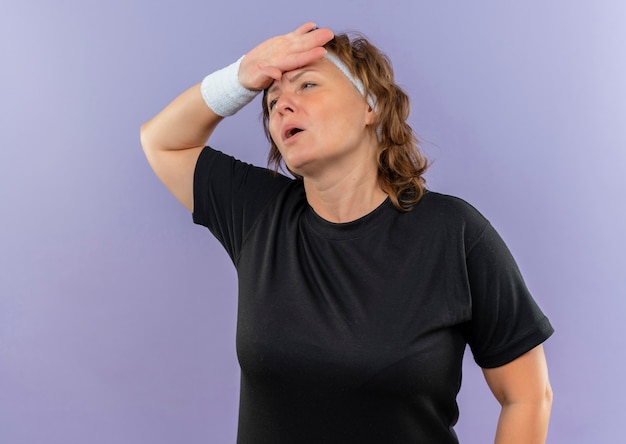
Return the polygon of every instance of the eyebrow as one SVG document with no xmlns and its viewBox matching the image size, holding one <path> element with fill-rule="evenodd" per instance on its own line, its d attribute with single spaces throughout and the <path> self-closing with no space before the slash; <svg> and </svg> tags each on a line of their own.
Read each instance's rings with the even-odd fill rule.
<svg viewBox="0 0 626 444">
<path fill-rule="evenodd" d="M 300 69 L 297 73 L 292 76 L 287 78 L 288 83 L 293 83 L 297 81 L 301 76 L 307 73 L 313 71 L 317 71 L 313 68 L 302 68 L 304 69 Z M 268 95 L 274 92 L 278 87 L 276 83 L 273 84 L 273 85 L 268 88 L 267 95 Z"/>
</svg>

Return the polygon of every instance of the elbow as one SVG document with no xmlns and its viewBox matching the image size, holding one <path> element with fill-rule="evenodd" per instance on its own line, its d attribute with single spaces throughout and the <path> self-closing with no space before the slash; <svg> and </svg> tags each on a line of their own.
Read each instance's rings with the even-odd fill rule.
<svg viewBox="0 0 626 444">
<path fill-rule="evenodd" d="M 542 393 L 537 393 L 528 403 L 528 413 L 532 416 L 536 418 L 537 423 L 542 425 L 542 429 L 548 430 L 547 429 L 551 414 L 553 399 L 553 391 L 548 381 Z"/>
<path fill-rule="evenodd" d="M 507 396 L 503 394 L 497 398 L 504 410 L 512 409 L 515 410 L 520 409 L 525 410 L 528 414 L 544 421 L 548 421 L 551 413 L 553 398 L 553 391 L 548 379 L 544 383 L 532 390 L 516 396 Z"/>
<path fill-rule="evenodd" d="M 551 410 L 553 402 L 553 395 L 554 397 L 553 391 L 551 385 L 549 381 L 547 381 L 544 393 L 543 401 L 544 409 L 549 417 Z"/>
<path fill-rule="evenodd" d="M 529 405 L 533 406 L 539 416 L 547 420 L 550 416 L 553 400 L 553 392 L 549 381 L 546 381 L 545 385 L 542 391 L 537 392 L 536 395 L 528 399 Z"/>
<path fill-rule="evenodd" d="M 140 142 L 143 150 L 145 154 L 147 154 L 152 144 L 150 142 L 150 123 L 149 121 L 141 125 L 139 134 L 140 138 Z"/>
</svg>

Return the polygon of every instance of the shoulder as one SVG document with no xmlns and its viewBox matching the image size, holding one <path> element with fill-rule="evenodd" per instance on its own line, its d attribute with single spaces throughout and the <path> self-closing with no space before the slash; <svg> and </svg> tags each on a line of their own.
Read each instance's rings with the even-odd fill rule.
<svg viewBox="0 0 626 444">
<path fill-rule="evenodd" d="M 439 193 L 433 191 L 427 190 L 423 197 L 414 209 L 418 213 L 426 214 L 440 222 L 460 223 L 464 225 L 472 225 L 485 226 L 489 221 L 472 205 L 466 201 L 458 197 Z"/>
<path fill-rule="evenodd" d="M 216 184 L 223 186 L 224 183 L 231 182 L 238 187 L 243 187 L 248 186 L 254 189 L 260 186 L 262 187 L 266 185 L 270 187 L 276 186 L 283 187 L 293 181 L 292 179 L 266 168 L 247 163 L 213 148 L 208 146 L 203 149 L 198 158 L 195 170 L 196 186 L 200 180 L 210 180 Z"/>
<path fill-rule="evenodd" d="M 193 191 L 194 203 L 194 221 L 202 225 L 208 226 L 212 220 L 221 215 L 225 218 L 221 225 L 227 225 L 234 222 L 245 224 L 255 219 L 270 201 L 282 191 L 289 188 L 294 181 L 287 177 L 265 168 L 256 166 L 239 160 L 232 156 L 206 146 L 198 157 L 194 175 Z"/>
<path fill-rule="evenodd" d="M 410 216 L 413 225 L 417 230 L 439 240 L 443 245 L 456 245 L 469 252 L 475 244 L 491 226 L 488 220 L 472 205 L 461 198 L 432 191 L 426 191 L 423 197 L 408 214 L 414 213 Z"/>
</svg>

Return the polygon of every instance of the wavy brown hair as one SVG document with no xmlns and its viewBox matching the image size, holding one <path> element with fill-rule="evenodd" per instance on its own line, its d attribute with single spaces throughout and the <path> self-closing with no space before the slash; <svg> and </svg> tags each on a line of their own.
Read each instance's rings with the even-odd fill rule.
<svg viewBox="0 0 626 444">
<path fill-rule="evenodd" d="M 410 211 L 424 194 L 425 182 L 423 175 L 428 167 L 428 161 L 418 148 L 418 140 L 407 121 L 410 111 L 410 101 L 408 96 L 395 82 L 392 66 L 387 56 L 361 35 L 338 34 L 324 46 L 330 52 L 334 53 L 363 84 L 365 89 L 365 96 L 371 95 L 376 98 L 376 120 L 379 144 L 377 154 L 379 187 L 388 194 L 395 207 L 401 211 Z M 268 166 L 276 171 L 283 166 L 283 159 L 269 132 L 269 111 L 266 99 L 267 89 L 265 89 L 262 102 L 262 115 L 264 131 L 271 145 L 268 157 Z"/>
</svg>

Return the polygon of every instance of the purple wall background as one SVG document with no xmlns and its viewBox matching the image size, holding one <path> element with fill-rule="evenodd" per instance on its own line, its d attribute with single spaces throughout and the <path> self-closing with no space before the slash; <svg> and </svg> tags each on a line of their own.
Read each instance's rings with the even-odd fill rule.
<svg viewBox="0 0 626 444">
<path fill-rule="evenodd" d="M 531 0 L 514 4 L 483 0 L 469 2 L 397 0 L 373 2 L 317 0 L 314 6 L 283 0 L 273 2 L 145 1 L 4 1 L 0 18 L 0 322 L 0 442 L 8 444 L 55 443 L 234 443 L 238 397 L 238 369 L 234 350 L 235 276 L 230 260 L 206 230 L 192 225 L 190 217 L 159 183 L 144 160 L 138 140 L 138 127 L 181 91 L 273 34 L 287 32 L 308 18 L 337 30 L 360 29 L 391 56 L 399 81 L 411 95 L 414 104 L 411 120 L 434 164 L 428 176 L 431 188 L 468 199 L 490 218 L 512 249 L 532 291 L 558 331 L 546 345 L 555 396 L 549 443 L 608 443 L 623 435 L 626 293 L 625 272 L 626 66 L 626 4 L 620 0 L 585 2 Z M 465 444 L 490 442 L 498 407 L 469 358 L 460 399 L 459 435 Z M 211 143 L 248 161 L 263 164 L 266 148 L 258 119 L 258 102 L 223 124 Z"/>
</svg>

